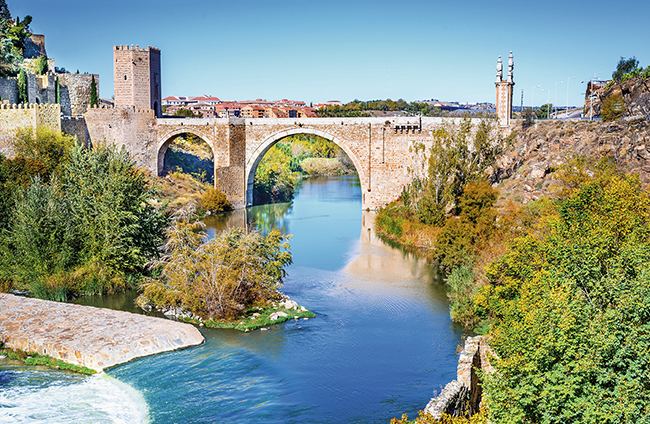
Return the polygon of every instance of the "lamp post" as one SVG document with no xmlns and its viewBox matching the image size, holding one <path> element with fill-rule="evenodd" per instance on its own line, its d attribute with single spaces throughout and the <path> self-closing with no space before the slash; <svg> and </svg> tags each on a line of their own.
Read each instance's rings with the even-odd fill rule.
<svg viewBox="0 0 650 424">
<path fill-rule="evenodd" d="M 567 105 L 566 110 L 566 114 L 565 112 L 566 118 L 564 119 L 568 119 L 569 103 L 569 85 L 570 79 L 575 79 L 575 76 L 571 77 L 568 77 L 567 80 L 567 99 L 566 103 Z"/>
<path fill-rule="evenodd" d="M 553 109 L 554 107 L 554 114 L 555 120 L 557 117 L 556 113 L 557 97 L 557 86 L 558 82 L 555 82 L 555 95 Z M 558 83 L 563 83 L 563 81 L 561 81 Z"/>
<path fill-rule="evenodd" d="M 535 111 L 534 96 L 534 88 L 538 87 L 539 89 L 540 85 L 535 86 L 533 85 L 531 90 L 532 96 L 532 108 L 533 112 Z"/>
</svg>

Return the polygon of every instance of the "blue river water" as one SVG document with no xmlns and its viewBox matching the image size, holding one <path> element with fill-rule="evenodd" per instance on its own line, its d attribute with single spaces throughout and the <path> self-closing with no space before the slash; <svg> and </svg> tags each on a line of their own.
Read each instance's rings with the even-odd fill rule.
<svg viewBox="0 0 650 424">
<path fill-rule="evenodd" d="M 249 333 L 201 328 L 207 342 L 196 347 L 135 360 L 90 377 L 62 371 L 24 366 L 8 359 L 0 360 L 0 423 L 62 422 L 67 423 L 384 423 L 407 412 L 412 418 L 445 384 L 455 378 L 457 362 L 456 350 L 463 332 L 450 321 L 448 300 L 436 268 L 426 261 L 386 245 L 376 238 L 372 229 L 373 213 L 361 212 L 361 193 L 357 177 L 344 176 L 304 180 L 292 204 L 258 206 L 206 221 L 212 233 L 227 225 L 244 225 L 266 231 L 274 227 L 293 235 L 291 243 L 294 262 L 288 269 L 283 292 L 316 314 L 316 318 L 289 322 Z M 130 293 L 121 297 L 85 299 L 86 303 L 135 311 Z"/>
</svg>

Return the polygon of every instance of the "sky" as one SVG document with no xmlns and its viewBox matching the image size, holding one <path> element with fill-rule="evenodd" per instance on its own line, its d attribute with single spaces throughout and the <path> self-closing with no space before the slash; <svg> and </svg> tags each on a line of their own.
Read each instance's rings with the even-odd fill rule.
<svg viewBox="0 0 650 424">
<path fill-rule="evenodd" d="M 47 55 L 68 70 L 100 74 L 100 97 L 113 97 L 112 47 L 118 45 L 152 46 L 161 49 L 163 97 L 212 95 L 224 100 L 289 99 L 316 103 L 332 100 L 348 101 L 404 98 L 408 101 L 433 99 L 464 102 L 495 102 L 496 65 L 499 54 L 504 60 L 504 79 L 507 72 L 507 56 L 514 51 L 514 105 L 525 105 L 550 103 L 575 105 L 583 103 L 586 84 L 590 79 L 609 79 L 620 58 L 635 56 L 643 67 L 650 65 L 650 45 L 647 34 L 647 20 L 650 16 L 650 2 L 638 0 L 604 1 L 572 1 L 394 0 L 275 0 L 224 1 L 220 0 L 113 0 L 109 1 L 69 0 L 6 0 L 13 17 L 32 15 L 31 32 L 45 35 Z"/>
</svg>

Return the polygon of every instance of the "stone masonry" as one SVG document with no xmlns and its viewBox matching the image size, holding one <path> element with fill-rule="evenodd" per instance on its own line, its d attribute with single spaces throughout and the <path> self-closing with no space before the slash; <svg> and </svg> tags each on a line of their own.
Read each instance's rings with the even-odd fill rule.
<svg viewBox="0 0 650 424">
<path fill-rule="evenodd" d="M 46 126 L 56 131 L 61 131 L 60 108 L 59 104 L 25 105 L 10 105 L 2 104 L 0 107 L 0 153 L 10 156 L 12 155 L 12 140 L 15 134 L 16 130 L 23 128 L 35 128 L 39 126 Z"/>
<path fill-rule="evenodd" d="M 114 68 L 114 93 L 116 106 L 134 106 L 138 109 L 152 109 L 157 117 L 162 116 L 161 71 L 160 50 L 153 47 L 142 49 L 137 46 L 114 46 L 113 50 Z"/>
<path fill-rule="evenodd" d="M 0 345 L 30 353 L 34 352 L 52 357 L 74 365 L 83 366 L 99 371 L 141 357 L 201 344 L 205 340 L 200 332 L 192 325 L 171 320 L 100 308 L 27 298 L 0 293 Z"/>
</svg>

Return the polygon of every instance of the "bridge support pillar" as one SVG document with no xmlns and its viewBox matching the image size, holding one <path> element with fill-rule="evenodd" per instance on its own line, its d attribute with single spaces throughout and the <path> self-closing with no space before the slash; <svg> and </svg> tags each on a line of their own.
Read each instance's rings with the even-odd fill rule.
<svg viewBox="0 0 650 424">
<path fill-rule="evenodd" d="M 234 119 L 229 121 L 226 136 L 226 153 L 219 161 L 215 156 L 215 186 L 224 192 L 234 208 L 238 209 L 246 206 L 246 178 L 245 171 L 246 149 L 246 128 L 244 120 L 236 120 Z"/>
</svg>

